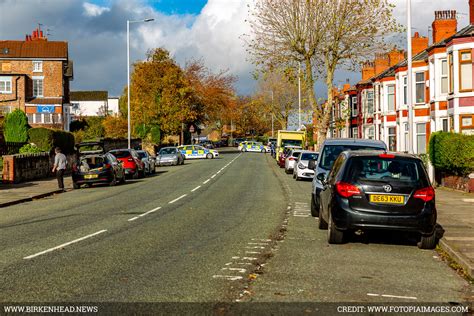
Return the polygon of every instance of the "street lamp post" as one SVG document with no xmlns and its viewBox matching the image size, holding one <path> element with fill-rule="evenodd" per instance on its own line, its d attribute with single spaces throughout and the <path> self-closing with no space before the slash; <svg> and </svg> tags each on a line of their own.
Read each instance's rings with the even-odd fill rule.
<svg viewBox="0 0 474 316">
<path fill-rule="evenodd" d="M 297 130 L 300 130 L 301 128 L 301 90 L 301 62 L 299 63 L 298 74 L 298 126 Z"/>
<path fill-rule="evenodd" d="M 272 129 L 272 138 L 274 138 L 274 95 L 273 90 L 271 91 L 272 103 L 271 119 Z"/>
<path fill-rule="evenodd" d="M 130 31 L 129 33 L 130 23 L 150 22 L 155 20 L 151 18 L 152 19 L 137 20 L 133 21 L 129 20 L 127 20 L 127 105 L 128 137 L 128 149 L 131 149 L 131 121 L 130 100 Z"/>
<path fill-rule="evenodd" d="M 411 29 L 411 0 L 407 0 L 407 96 L 408 118 L 408 144 L 407 148 L 409 153 L 413 154 L 414 152 L 413 117 L 413 111 L 412 88 L 412 52 Z"/>
</svg>

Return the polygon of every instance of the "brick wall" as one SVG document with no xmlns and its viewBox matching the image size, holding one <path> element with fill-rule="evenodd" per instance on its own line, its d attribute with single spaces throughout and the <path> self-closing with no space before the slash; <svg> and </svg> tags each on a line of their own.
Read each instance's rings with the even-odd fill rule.
<svg viewBox="0 0 474 316">
<path fill-rule="evenodd" d="M 442 174 L 441 177 L 441 185 L 450 188 L 467 192 L 474 192 L 474 173 L 466 177 L 461 177 L 459 176 Z"/>
<path fill-rule="evenodd" d="M 52 157 L 45 153 L 39 153 L 35 154 L 20 154 L 3 156 L 3 174 L 2 176 L 3 182 L 10 183 L 19 183 L 34 180 L 47 178 L 53 176 L 51 171 L 54 161 L 54 156 Z M 69 173 L 73 164 L 76 159 L 74 155 L 67 156 L 68 162 L 68 168 L 67 173 Z"/>
</svg>

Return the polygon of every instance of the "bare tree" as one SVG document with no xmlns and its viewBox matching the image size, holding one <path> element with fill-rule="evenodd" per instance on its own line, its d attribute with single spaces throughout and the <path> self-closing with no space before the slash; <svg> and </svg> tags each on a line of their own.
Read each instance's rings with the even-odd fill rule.
<svg viewBox="0 0 474 316">
<path fill-rule="evenodd" d="M 302 63 L 303 88 L 307 89 L 307 94 L 316 119 L 316 128 L 318 135 L 318 147 L 326 137 L 332 106 L 332 93 L 335 70 L 341 67 L 354 68 L 371 53 L 385 48 L 384 35 L 398 31 L 399 27 L 393 17 L 393 6 L 389 4 L 387 0 L 256 0 L 255 4 L 251 9 L 251 17 L 249 21 L 252 32 L 247 38 L 248 50 L 257 66 L 272 67 L 276 65 L 293 66 Z M 325 106 L 318 105 L 314 89 L 314 84 L 318 75 L 322 75 L 327 87 L 328 101 Z"/>
</svg>

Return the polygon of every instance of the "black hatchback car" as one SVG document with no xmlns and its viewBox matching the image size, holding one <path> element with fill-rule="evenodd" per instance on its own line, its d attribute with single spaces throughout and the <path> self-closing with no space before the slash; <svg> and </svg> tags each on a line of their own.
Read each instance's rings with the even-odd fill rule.
<svg viewBox="0 0 474 316">
<path fill-rule="evenodd" d="M 421 233 L 421 240 L 418 244 L 419 248 L 426 249 L 433 249 L 436 244 L 435 228 L 437 216 L 435 204 L 435 191 L 431 185 L 424 166 L 422 160 L 413 155 L 375 151 L 345 151 L 338 156 L 327 178 L 322 174 L 316 175 L 323 184 L 321 195 L 319 223 L 319 229 L 328 229 L 328 243 L 342 243 L 346 232 L 351 231 L 377 229 L 410 231 Z"/>
<path fill-rule="evenodd" d="M 107 183 L 114 187 L 118 182 L 123 183 L 125 182 L 125 173 L 121 162 L 116 159 L 111 153 L 104 153 L 103 143 L 98 142 L 84 142 L 76 145 L 78 159 L 73 165 L 72 177 L 74 189 L 78 189 L 84 184 L 89 185 L 101 183 Z"/>
</svg>

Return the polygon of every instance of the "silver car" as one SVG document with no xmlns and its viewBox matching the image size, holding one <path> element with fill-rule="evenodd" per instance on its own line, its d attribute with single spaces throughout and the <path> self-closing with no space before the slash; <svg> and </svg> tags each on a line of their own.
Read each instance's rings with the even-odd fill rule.
<svg viewBox="0 0 474 316">
<path fill-rule="evenodd" d="M 317 217 L 319 213 L 320 204 L 319 199 L 319 195 L 323 188 L 323 185 L 317 176 L 321 174 L 320 178 L 327 178 L 334 162 L 341 152 L 349 150 L 387 150 L 387 146 L 384 142 L 379 140 L 359 139 L 351 139 L 336 138 L 332 139 L 326 139 L 320 148 L 320 154 L 316 162 L 311 161 L 308 167 L 316 172 L 312 182 L 311 205 L 311 212 L 312 216 Z"/>
<path fill-rule="evenodd" d="M 319 153 L 314 151 L 302 151 L 297 161 L 293 170 L 293 178 L 297 180 L 297 181 L 301 179 L 310 179 L 314 178 L 314 170 L 309 168 L 308 167 L 309 161 L 311 160 L 315 161 L 318 159 Z"/>
<path fill-rule="evenodd" d="M 293 171 L 296 165 L 296 161 L 298 160 L 299 156 L 302 151 L 301 149 L 293 149 L 293 151 L 292 149 L 287 157 L 286 156 L 285 163 L 285 171 L 287 174 L 291 174 Z"/>
<path fill-rule="evenodd" d="M 149 154 L 147 151 L 143 150 L 137 150 L 139 157 L 144 163 L 145 165 L 145 172 L 148 174 L 154 174 L 156 171 L 156 167 L 155 158 L 150 155 Z"/>
<path fill-rule="evenodd" d="M 163 147 L 165 148 L 161 148 L 156 159 L 157 159 L 157 164 L 158 166 L 169 165 L 183 165 L 184 163 L 184 155 L 175 147 Z"/>
</svg>

